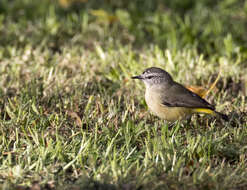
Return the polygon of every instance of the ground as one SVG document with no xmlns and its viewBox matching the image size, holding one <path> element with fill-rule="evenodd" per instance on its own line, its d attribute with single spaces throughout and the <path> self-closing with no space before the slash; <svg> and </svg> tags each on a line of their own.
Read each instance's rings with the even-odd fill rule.
<svg viewBox="0 0 247 190">
<path fill-rule="evenodd" d="M 93 0 L 55 1 L 3 0 L 0 9 L 0 152 L 0 189 L 116 189 L 247 189 L 247 122 L 246 85 L 247 53 L 245 28 L 247 24 L 247 2 L 233 0 L 213 1 L 209 0 L 195 1 L 158 1 L 104 1 L 100 4 Z M 144 85 L 138 81 L 131 80 L 131 76 L 140 74 L 149 66 L 161 67 L 170 73 L 175 80 L 185 85 L 192 85 L 209 88 L 220 72 L 220 78 L 216 86 L 205 99 L 215 105 L 217 110 L 230 116 L 229 122 L 207 115 L 194 115 L 190 121 L 177 122 L 173 127 L 149 112 L 144 99 Z"/>
</svg>

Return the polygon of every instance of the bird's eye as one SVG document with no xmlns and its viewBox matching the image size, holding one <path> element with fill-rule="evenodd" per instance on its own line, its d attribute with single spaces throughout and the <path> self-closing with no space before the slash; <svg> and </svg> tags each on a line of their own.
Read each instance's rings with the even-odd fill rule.
<svg viewBox="0 0 247 190">
<path fill-rule="evenodd" d="M 149 79 L 150 79 L 153 77 L 151 76 L 146 77 Z"/>
</svg>

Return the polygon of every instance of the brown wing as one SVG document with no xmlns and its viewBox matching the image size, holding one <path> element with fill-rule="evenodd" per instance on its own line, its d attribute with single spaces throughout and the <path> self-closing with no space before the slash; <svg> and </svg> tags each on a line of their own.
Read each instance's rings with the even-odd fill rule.
<svg viewBox="0 0 247 190">
<path fill-rule="evenodd" d="M 166 90 L 166 93 L 163 93 L 161 98 L 164 105 L 171 107 L 177 107 L 196 108 L 207 108 L 213 110 L 215 110 L 215 107 L 207 102 L 207 101 L 203 99 L 198 95 L 187 89 L 185 87 L 178 83 L 174 83 L 170 88 Z"/>
</svg>

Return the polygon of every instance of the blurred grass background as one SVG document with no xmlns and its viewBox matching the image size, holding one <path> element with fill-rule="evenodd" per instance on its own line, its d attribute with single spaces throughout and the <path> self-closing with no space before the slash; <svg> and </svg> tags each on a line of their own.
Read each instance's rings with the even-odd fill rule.
<svg viewBox="0 0 247 190">
<path fill-rule="evenodd" d="M 154 1 L 144 0 L 61 0 L 57 1 L 45 0 L 1 0 L 0 5 L 0 152 L 0 189 L 247 189 L 246 149 L 247 145 L 247 108 L 246 104 L 247 58 L 247 2 L 243 0 L 203 0 L 199 1 L 187 0 Z M 163 121 L 149 113 L 145 104 L 143 84 L 129 80 L 131 76 L 139 74 L 146 68 L 152 66 L 162 67 L 172 74 L 175 80 L 184 84 L 197 85 L 207 88 L 221 70 L 221 78 L 216 88 L 206 99 L 216 105 L 218 111 L 222 111 L 230 116 L 231 122 L 227 123 L 208 116 L 193 116 L 191 123 L 178 123 L 172 129 Z"/>
<path fill-rule="evenodd" d="M 162 48 L 168 48 L 174 51 L 187 47 L 195 47 L 199 52 L 206 55 L 213 54 L 233 54 L 239 51 L 246 55 L 246 44 L 247 38 L 245 34 L 247 5 L 246 1 L 228 0 L 220 1 L 204 0 L 198 1 L 188 0 L 182 1 L 178 0 L 170 1 L 163 1 L 159 0 L 151 1 L 128 0 L 124 1 L 104 0 L 99 2 L 96 0 L 61 0 L 57 2 L 48 0 L 32 2 L 28 0 L 20 1 L 11 1 L 3 0 L 1 4 L 1 28 L 7 26 L 9 30 L 1 30 L 2 34 L 6 37 L 1 39 L 1 45 L 9 45 L 13 43 L 13 37 L 18 45 L 24 45 L 29 42 L 34 45 L 41 44 L 47 45 L 48 42 L 53 48 L 58 49 L 66 43 L 77 43 L 85 46 L 96 41 L 103 43 L 109 42 L 109 40 L 114 39 L 114 43 L 127 44 L 131 44 L 137 47 L 149 46 L 151 44 L 155 44 Z M 31 34 L 28 39 L 24 36 Z"/>
</svg>

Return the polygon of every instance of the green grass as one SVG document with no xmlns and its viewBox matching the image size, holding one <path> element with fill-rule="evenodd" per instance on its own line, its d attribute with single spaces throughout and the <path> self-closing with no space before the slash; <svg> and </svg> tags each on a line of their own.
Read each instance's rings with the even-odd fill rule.
<svg viewBox="0 0 247 190">
<path fill-rule="evenodd" d="M 186 5 L 169 3 L 161 9 L 147 3 L 142 7 L 147 11 L 137 15 L 138 2 L 133 1 L 132 8 L 123 3 L 117 5 L 112 2 L 103 6 L 105 10 L 114 15 L 118 15 L 121 19 L 115 23 L 108 23 L 107 19 L 101 22 L 91 14 L 90 10 L 99 9 L 93 0 L 81 5 L 81 9 L 71 8 L 64 10 L 57 4 L 45 1 L 41 3 L 26 1 L 13 1 L 9 3 L 5 0 L 0 11 L 0 152 L 0 189 L 151 189 L 247 189 L 247 150 L 246 58 L 245 35 L 241 30 L 235 32 L 236 27 L 241 29 L 246 13 L 240 8 L 245 5 L 236 1 L 220 1 L 215 6 L 206 0 L 183 10 Z M 215 90 L 207 97 L 208 101 L 216 105 L 216 109 L 230 116 L 231 121 L 227 123 L 221 120 L 205 115 L 193 116 L 191 122 L 180 122 L 171 127 L 165 122 L 149 113 L 144 98 L 144 84 L 131 80 L 131 76 L 139 74 L 146 68 L 151 66 L 162 67 L 173 76 L 175 80 L 186 85 L 197 85 L 209 87 L 221 69 L 221 78 Z M 199 11 L 214 11 L 215 17 L 224 18 L 223 20 L 207 20 Z M 229 29 L 226 20 L 241 16 L 235 26 Z M 208 28 L 208 35 L 198 35 L 202 27 Z M 214 33 L 215 26 L 211 21 L 221 28 Z M 188 29 L 194 31 L 190 37 Z M 131 20 L 126 24 L 126 17 Z M 229 5 L 235 7 L 230 11 Z M 119 13 L 114 7 L 121 9 Z M 176 20 L 172 19 L 175 14 Z"/>
</svg>

